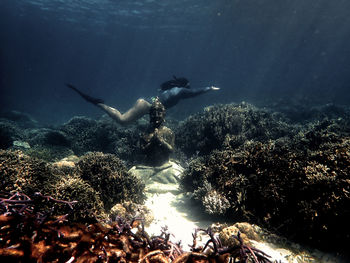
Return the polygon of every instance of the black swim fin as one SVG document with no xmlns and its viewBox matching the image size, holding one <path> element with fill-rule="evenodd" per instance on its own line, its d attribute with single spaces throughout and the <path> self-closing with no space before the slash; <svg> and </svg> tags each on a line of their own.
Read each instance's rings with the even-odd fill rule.
<svg viewBox="0 0 350 263">
<path fill-rule="evenodd" d="M 100 103 L 104 103 L 105 102 L 101 99 L 95 98 L 88 95 L 82 92 L 72 85 L 67 83 L 65 85 L 70 88 L 76 92 L 87 101 L 95 105 Z"/>
</svg>

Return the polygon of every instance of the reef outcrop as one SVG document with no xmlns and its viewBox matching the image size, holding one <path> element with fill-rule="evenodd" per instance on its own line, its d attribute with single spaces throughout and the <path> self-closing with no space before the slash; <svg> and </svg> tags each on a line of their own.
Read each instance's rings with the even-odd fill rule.
<svg viewBox="0 0 350 263">
<path fill-rule="evenodd" d="M 348 122 L 342 119 L 318 121 L 310 124 L 293 136 L 266 141 L 246 140 L 239 148 L 227 147 L 223 149 L 212 151 L 209 155 L 192 160 L 182 179 L 182 185 L 185 190 L 191 192 L 194 198 L 200 202 L 208 213 L 224 214 L 228 216 L 234 216 L 254 222 L 316 247 L 328 249 L 338 249 L 345 246 L 344 240 L 350 241 L 350 236 L 348 232 L 343 230 L 347 227 L 350 216 L 350 138 Z M 207 202 L 209 197 L 214 200 Z"/>
<path fill-rule="evenodd" d="M 258 108 L 246 103 L 211 106 L 180 123 L 170 120 L 172 129 L 176 132 L 175 156 L 186 169 L 181 178 L 181 190 L 177 186 L 171 190 L 176 193 L 183 191 L 199 203 L 202 210 L 216 218 L 234 218 L 258 224 L 300 242 L 306 243 L 314 247 L 339 251 L 346 248 L 346 244 L 350 242 L 350 236 L 347 230 L 350 214 L 350 125 L 349 110 L 332 104 L 315 107 L 283 105 L 277 105 L 274 110 Z M 166 168 L 158 173 L 157 168 L 140 166 L 139 135 L 146 130 L 147 122 L 140 122 L 132 126 L 122 127 L 107 118 L 95 120 L 84 117 L 75 117 L 61 126 L 41 129 L 38 125 L 21 123 L 15 119 L 0 119 L 0 149 L 21 149 L 21 151 L 0 150 L 0 188 L 11 193 L 20 192 L 31 195 L 40 190 L 43 195 L 63 200 L 77 200 L 76 209 L 73 213 L 63 205 L 58 205 L 57 214 L 70 214 L 75 221 L 85 222 L 106 221 L 111 210 L 114 218 L 123 210 L 126 218 L 132 209 L 142 209 L 132 202 L 142 203 L 144 199 L 144 181 L 149 189 L 169 191 L 169 183 L 178 182 L 179 178 L 166 175 Z M 125 166 L 133 166 L 143 173 L 143 178 L 130 174 Z M 148 183 L 154 174 L 157 184 Z"/>
<path fill-rule="evenodd" d="M 72 200 L 78 201 L 76 206 L 78 207 L 71 216 L 76 221 L 86 221 L 91 222 L 95 221 L 108 220 L 107 214 L 113 205 L 127 201 L 131 201 L 137 203 L 141 203 L 144 198 L 143 191 L 144 185 L 139 179 L 128 173 L 122 161 L 113 155 L 100 153 L 90 153 L 81 157 L 76 163 L 72 162 L 60 163 L 48 163 L 40 159 L 34 158 L 27 155 L 20 151 L 4 150 L 0 150 L 0 188 L 4 191 L 13 193 L 20 192 L 29 195 L 33 195 L 37 192 L 59 199 Z M 56 211 L 57 214 L 73 213 L 68 209 L 64 206 Z"/>
<path fill-rule="evenodd" d="M 138 144 L 140 131 L 145 130 L 145 127 L 137 124 L 129 127 L 121 127 L 116 123 L 109 119 L 102 118 L 98 120 L 95 120 L 84 117 L 74 117 L 58 129 L 65 134 L 71 143 L 71 148 L 76 155 L 81 155 L 88 152 L 98 152 L 111 153 L 128 162 L 132 163 L 137 159 L 139 152 Z"/>
<path fill-rule="evenodd" d="M 220 149 L 224 147 L 237 147 L 241 145 L 247 140 L 252 140 L 265 141 L 293 134 L 293 127 L 284 122 L 281 115 L 273 114 L 266 110 L 259 109 L 248 103 L 217 105 L 205 108 L 204 112 L 198 113 L 187 118 L 176 130 L 176 146 L 188 156 L 198 155 L 202 156 L 207 154 L 216 149 Z"/>
<path fill-rule="evenodd" d="M 128 172 L 127 169 L 121 160 L 114 155 L 110 154 L 104 154 L 100 152 L 92 152 L 82 156 L 77 164 L 82 179 L 89 183 L 101 196 L 105 207 L 108 211 L 114 205 L 123 201 L 132 201 L 138 203 L 142 203 L 145 198 L 143 190 L 145 186 L 140 179 Z"/>
<path fill-rule="evenodd" d="M 18 140 L 22 140 L 23 136 L 21 129 L 12 121 L 11 121 L 4 119 L 0 119 L 0 149 L 6 149 L 10 148 L 13 144 L 14 141 Z"/>
</svg>

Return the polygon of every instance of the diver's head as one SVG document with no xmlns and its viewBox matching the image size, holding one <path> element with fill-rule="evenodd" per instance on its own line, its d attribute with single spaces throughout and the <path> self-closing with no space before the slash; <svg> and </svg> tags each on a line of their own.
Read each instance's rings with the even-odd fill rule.
<svg viewBox="0 0 350 263">
<path fill-rule="evenodd" d="M 153 128 L 158 128 L 164 123 L 165 119 L 165 108 L 164 106 L 160 101 L 158 97 L 154 99 L 150 109 L 149 115 L 150 117 L 150 123 Z"/>
</svg>

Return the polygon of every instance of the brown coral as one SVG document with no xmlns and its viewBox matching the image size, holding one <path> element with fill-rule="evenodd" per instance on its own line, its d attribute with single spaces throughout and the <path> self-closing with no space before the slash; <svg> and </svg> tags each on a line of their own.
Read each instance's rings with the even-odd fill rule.
<svg viewBox="0 0 350 263">
<path fill-rule="evenodd" d="M 192 156 L 196 154 L 203 155 L 208 154 L 212 151 L 224 147 L 237 147 L 241 145 L 247 140 L 253 139 L 262 141 L 266 141 L 270 139 L 274 139 L 294 133 L 294 127 L 282 121 L 274 115 L 264 110 L 257 108 L 250 104 L 242 102 L 238 104 L 217 105 L 205 108 L 204 112 L 193 115 L 186 119 L 176 130 L 176 144 L 187 156 Z"/>
<path fill-rule="evenodd" d="M 0 188 L 5 191 L 17 191 L 24 192 L 28 194 L 32 194 L 39 189 L 43 189 L 43 182 L 51 180 L 52 178 L 50 170 L 47 164 L 43 161 L 31 158 L 26 155 L 22 152 L 17 150 L 15 151 L 7 150 L 9 151 L 0 150 Z"/>
<path fill-rule="evenodd" d="M 83 156 L 77 164 L 81 174 L 82 179 L 89 183 L 100 195 L 106 209 L 107 210 L 111 209 L 113 205 L 122 201 L 133 201 L 139 203 L 143 201 L 145 197 L 143 191 L 145 186 L 140 179 L 129 173 L 121 160 L 114 155 L 110 154 L 105 154 L 98 152 L 90 153 Z"/>
<path fill-rule="evenodd" d="M 56 198 L 77 200 L 81 209 L 74 210 L 73 217 L 76 220 L 90 221 L 103 220 L 107 220 L 106 210 L 109 210 L 115 203 L 119 203 L 125 201 L 132 201 L 141 202 L 143 197 L 143 184 L 135 177 L 129 174 L 121 161 L 114 156 L 100 153 L 92 153 L 83 157 L 79 164 L 79 170 L 75 167 L 52 165 L 36 158 L 32 158 L 19 151 L 0 151 L 0 186 L 2 190 L 16 192 L 22 192 L 29 195 L 33 194 L 38 191 Z M 57 213 L 66 213 L 65 208 L 58 209 Z"/>
<path fill-rule="evenodd" d="M 300 134 L 288 141 L 283 139 L 265 143 L 248 141 L 241 148 L 215 151 L 206 158 L 193 161 L 183 178 L 183 185 L 186 190 L 193 191 L 194 195 L 202 191 L 201 195 L 205 195 L 214 190 L 224 196 L 230 202 L 232 215 L 239 216 L 269 227 L 300 241 L 305 241 L 314 246 L 330 249 L 337 249 L 345 244 L 339 240 L 350 240 L 349 234 L 344 230 L 350 217 L 350 182 L 349 178 L 350 170 L 350 138 L 324 132 L 318 134 L 316 133 L 310 139 L 300 140 Z M 209 183 L 212 188 L 209 192 L 204 186 Z M 311 143 L 316 146 L 311 149 L 305 146 Z M 329 244 L 329 239 L 336 240 Z M 321 135 L 320 140 L 314 138 Z M 203 206 L 207 205 L 203 201 Z"/>
</svg>

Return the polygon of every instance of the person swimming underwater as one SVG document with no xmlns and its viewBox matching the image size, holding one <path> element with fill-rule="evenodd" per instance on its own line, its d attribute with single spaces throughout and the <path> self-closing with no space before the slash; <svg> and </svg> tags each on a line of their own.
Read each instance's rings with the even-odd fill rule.
<svg viewBox="0 0 350 263">
<path fill-rule="evenodd" d="M 167 110 L 168 109 L 176 105 L 179 101 L 183 99 L 195 97 L 213 90 L 219 90 L 220 88 L 213 86 L 195 89 L 191 89 L 189 82 L 186 78 L 178 78 L 173 75 L 173 79 L 165 82 L 161 84 L 159 91 L 158 98 Z M 122 113 L 118 110 L 112 107 L 105 104 L 103 100 L 92 97 L 82 92 L 71 84 L 66 83 L 66 87 L 67 86 L 79 94 L 83 98 L 87 101 L 97 106 L 107 113 L 111 118 L 120 124 L 129 124 L 137 120 L 143 116 L 149 113 L 152 105 L 153 104 L 141 98 L 137 100 L 134 106 L 124 113 Z"/>
</svg>

